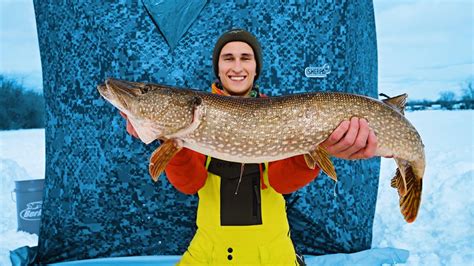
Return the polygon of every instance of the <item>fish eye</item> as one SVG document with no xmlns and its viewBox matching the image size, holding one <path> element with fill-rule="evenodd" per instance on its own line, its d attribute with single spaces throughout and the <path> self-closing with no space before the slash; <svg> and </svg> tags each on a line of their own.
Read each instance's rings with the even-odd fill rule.
<svg viewBox="0 0 474 266">
<path fill-rule="evenodd" d="M 141 93 L 144 94 L 148 93 L 151 89 L 149 85 L 145 85 L 145 86 L 140 88 Z"/>
</svg>

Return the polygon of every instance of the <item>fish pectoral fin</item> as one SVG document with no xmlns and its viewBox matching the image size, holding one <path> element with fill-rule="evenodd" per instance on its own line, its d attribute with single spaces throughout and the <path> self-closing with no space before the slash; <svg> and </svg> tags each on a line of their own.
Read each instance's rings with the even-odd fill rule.
<svg viewBox="0 0 474 266">
<path fill-rule="evenodd" d="M 172 139 L 168 139 L 157 148 L 152 154 L 150 158 L 149 168 L 149 172 L 152 178 L 155 183 L 157 181 L 159 176 L 164 170 L 169 161 L 183 148 L 176 141 Z"/>
<path fill-rule="evenodd" d="M 422 179 L 416 178 L 411 165 L 405 169 L 405 175 L 407 186 L 407 190 L 404 196 L 400 196 L 399 205 L 400 203 L 400 208 L 401 212 L 405 219 L 408 223 L 412 223 L 416 219 L 420 205 L 421 201 L 422 183 Z"/>
<path fill-rule="evenodd" d="M 313 151 L 308 154 L 305 154 L 305 160 L 309 168 L 314 169 L 316 164 L 320 167 L 322 171 L 326 173 L 330 178 L 337 182 L 337 175 L 333 164 L 330 158 L 330 155 L 325 148 L 321 146 L 317 146 L 317 148 Z"/>
</svg>

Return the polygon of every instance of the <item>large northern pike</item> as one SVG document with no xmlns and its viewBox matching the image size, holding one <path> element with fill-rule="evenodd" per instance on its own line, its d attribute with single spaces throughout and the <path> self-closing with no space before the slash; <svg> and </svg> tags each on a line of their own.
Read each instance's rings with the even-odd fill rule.
<svg viewBox="0 0 474 266">
<path fill-rule="evenodd" d="M 309 93 L 277 97 L 259 98 L 245 98 L 224 96 L 191 90 L 153 84 L 131 82 L 108 79 L 104 85 L 99 85 L 98 89 L 101 95 L 121 111 L 125 113 L 142 141 L 147 144 L 157 139 L 165 141 L 150 157 L 150 173 L 155 181 L 173 156 L 183 147 L 220 159 L 243 163 L 259 163 L 278 160 L 303 154 L 309 167 L 313 168 L 317 165 L 333 179 L 337 181 L 335 170 L 327 152 L 320 145 L 342 121 L 354 117 L 365 118 L 377 136 L 378 144 L 376 155 L 394 158 L 398 166 L 395 176 L 392 180 L 392 187 L 396 188 L 400 196 L 400 208 L 406 222 L 413 222 L 417 215 L 421 199 L 422 182 L 425 166 L 424 146 L 418 132 L 404 116 L 406 94 L 380 101 L 369 97 L 352 94 L 331 92 Z"/>
</svg>

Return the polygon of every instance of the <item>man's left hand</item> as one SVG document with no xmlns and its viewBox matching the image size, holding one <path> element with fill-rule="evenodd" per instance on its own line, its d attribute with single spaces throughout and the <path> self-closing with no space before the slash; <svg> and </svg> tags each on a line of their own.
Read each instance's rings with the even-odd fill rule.
<svg viewBox="0 0 474 266">
<path fill-rule="evenodd" d="M 343 121 L 321 145 L 333 156 L 343 159 L 366 159 L 374 157 L 377 146 L 377 138 L 373 130 L 369 126 L 367 121 L 362 118 L 353 117 L 350 121 Z"/>
</svg>

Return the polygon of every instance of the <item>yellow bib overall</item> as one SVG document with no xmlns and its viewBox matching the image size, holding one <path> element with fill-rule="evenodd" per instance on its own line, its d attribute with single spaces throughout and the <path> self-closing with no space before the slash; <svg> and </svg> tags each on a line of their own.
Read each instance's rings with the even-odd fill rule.
<svg viewBox="0 0 474 266">
<path fill-rule="evenodd" d="M 289 235 L 289 227 L 285 207 L 285 201 L 282 195 L 269 186 L 268 177 L 268 163 L 263 170 L 263 181 L 267 186 L 264 190 L 260 185 L 261 219 L 261 224 L 253 225 L 221 226 L 220 196 L 221 177 L 209 172 L 205 185 L 198 191 L 199 201 L 197 215 L 197 231 L 182 259 L 178 265 L 220 265 L 224 264 L 247 265 L 297 265 L 295 250 Z M 206 161 L 206 169 L 209 167 L 210 157 Z"/>
</svg>

